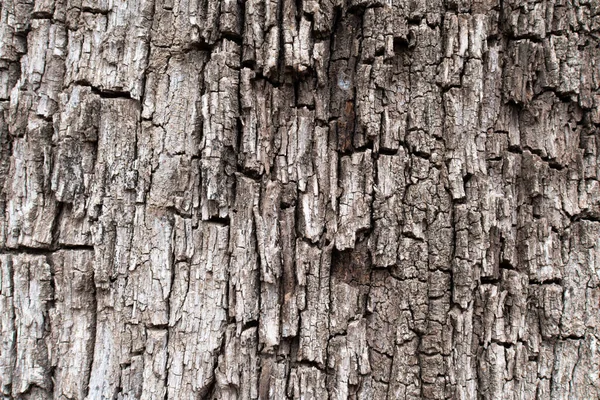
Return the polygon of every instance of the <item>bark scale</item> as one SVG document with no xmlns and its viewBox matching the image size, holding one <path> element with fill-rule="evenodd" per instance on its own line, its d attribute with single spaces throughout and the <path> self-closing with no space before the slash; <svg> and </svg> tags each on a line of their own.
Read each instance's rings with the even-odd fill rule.
<svg viewBox="0 0 600 400">
<path fill-rule="evenodd" d="M 3 0 L 0 9 L 0 394 L 7 399 L 600 399 L 600 289 L 600 139 L 600 3 L 596 0 L 411 0 Z"/>
</svg>

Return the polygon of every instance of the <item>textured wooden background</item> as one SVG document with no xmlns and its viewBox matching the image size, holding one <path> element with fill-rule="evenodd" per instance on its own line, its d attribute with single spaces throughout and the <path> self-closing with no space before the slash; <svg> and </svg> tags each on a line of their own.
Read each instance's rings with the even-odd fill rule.
<svg viewBox="0 0 600 400">
<path fill-rule="evenodd" d="M 600 399 L 600 160 L 600 3 L 596 0 L 4 0 L 0 4 L 0 392 L 3 399 L 515 399 Z"/>
</svg>

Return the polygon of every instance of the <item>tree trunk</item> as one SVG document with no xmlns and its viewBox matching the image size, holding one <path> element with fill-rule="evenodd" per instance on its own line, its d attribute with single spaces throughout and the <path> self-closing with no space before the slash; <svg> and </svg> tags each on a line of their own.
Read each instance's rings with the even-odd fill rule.
<svg viewBox="0 0 600 400">
<path fill-rule="evenodd" d="M 2 399 L 600 399 L 600 139 L 600 3 L 596 0 L 3 0 L 0 5 L 0 388 Z"/>
</svg>

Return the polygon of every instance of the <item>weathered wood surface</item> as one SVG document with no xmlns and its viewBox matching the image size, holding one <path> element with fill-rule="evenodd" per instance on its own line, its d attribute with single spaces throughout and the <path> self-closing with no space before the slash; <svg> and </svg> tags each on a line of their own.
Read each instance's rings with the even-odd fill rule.
<svg viewBox="0 0 600 400">
<path fill-rule="evenodd" d="M 3 399 L 596 399 L 600 398 L 600 3 L 596 0 L 527 0 L 3 0 L 0 4 L 0 392 Z"/>
</svg>

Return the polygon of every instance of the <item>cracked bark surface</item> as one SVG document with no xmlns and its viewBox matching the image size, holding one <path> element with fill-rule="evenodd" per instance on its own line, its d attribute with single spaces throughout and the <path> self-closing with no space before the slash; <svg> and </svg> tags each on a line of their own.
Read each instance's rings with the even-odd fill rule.
<svg viewBox="0 0 600 400">
<path fill-rule="evenodd" d="M 600 399 L 600 5 L 599 0 L 197 0 L 3 0 L 0 7 L 0 397 L 12 399 Z"/>
</svg>

